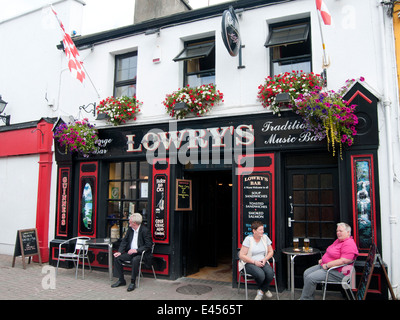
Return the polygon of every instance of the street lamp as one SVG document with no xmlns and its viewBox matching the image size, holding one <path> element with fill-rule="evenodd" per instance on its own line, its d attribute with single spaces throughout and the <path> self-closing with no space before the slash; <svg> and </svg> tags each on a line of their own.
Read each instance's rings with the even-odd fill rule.
<svg viewBox="0 0 400 320">
<path fill-rule="evenodd" d="M 7 126 L 10 125 L 10 115 L 1 115 L 4 111 L 6 106 L 8 103 L 3 100 L 1 94 L 0 97 L 0 117 Z"/>
</svg>

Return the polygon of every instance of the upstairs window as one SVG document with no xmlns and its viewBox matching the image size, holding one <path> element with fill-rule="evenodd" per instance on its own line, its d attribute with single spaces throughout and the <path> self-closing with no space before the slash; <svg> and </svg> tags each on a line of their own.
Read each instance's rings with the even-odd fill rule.
<svg viewBox="0 0 400 320">
<path fill-rule="evenodd" d="M 204 84 L 215 83 L 215 38 L 209 39 L 204 39 L 185 43 L 185 47 L 173 60 L 177 62 L 182 60 L 184 63 L 184 84 L 193 87 L 199 86 Z"/>
<path fill-rule="evenodd" d="M 136 93 L 137 69 L 137 52 L 133 52 L 128 54 L 120 55 L 116 56 L 115 61 L 115 70 L 114 93 L 114 97 L 120 97 L 124 96 L 133 97 Z"/>
<path fill-rule="evenodd" d="M 286 72 L 297 71 L 311 72 L 311 51 L 310 26 L 308 21 L 301 21 L 301 22 L 289 24 L 279 24 L 271 25 L 269 34 L 265 43 L 265 45 L 270 51 L 271 71 L 271 75 L 275 75 Z"/>
</svg>

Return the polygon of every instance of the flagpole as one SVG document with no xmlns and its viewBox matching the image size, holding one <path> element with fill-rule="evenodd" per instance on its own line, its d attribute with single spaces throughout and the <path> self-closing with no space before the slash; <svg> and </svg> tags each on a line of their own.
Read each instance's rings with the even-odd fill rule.
<svg viewBox="0 0 400 320">
<path fill-rule="evenodd" d="M 100 98 L 100 95 L 91 78 L 84 65 L 82 61 L 79 61 L 80 64 L 83 69 L 84 69 L 85 73 L 89 79 L 93 87 L 97 94 L 98 98 Z M 64 26 L 58 17 L 58 15 L 54 9 L 52 5 L 53 4 L 49 4 L 50 7 L 57 21 L 60 26 L 60 27 L 65 34 L 66 32 Z"/>
<path fill-rule="evenodd" d="M 322 29 L 321 18 L 320 14 L 317 9 L 318 20 L 319 22 L 320 33 L 322 42 L 323 54 L 323 67 L 324 69 L 330 65 L 327 63 L 326 52 L 325 43 L 324 41 Z"/>
<path fill-rule="evenodd" d="M 90 82 L 92 85 L 97 94 L 97 95 L 100 100 L 100 95 L 91 78 L 84 65 L 82 61 L 82 65 L 81 63 L 83 69 L 85 70 L 86 74 L 90 81 Z"/>
</svg>

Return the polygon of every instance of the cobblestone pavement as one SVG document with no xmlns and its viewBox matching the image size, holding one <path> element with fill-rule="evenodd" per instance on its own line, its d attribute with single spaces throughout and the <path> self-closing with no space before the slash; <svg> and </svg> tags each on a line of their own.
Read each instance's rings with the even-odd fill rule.
<svg viewBox="0 0 400 320">
<path fill-rule="evenodd" d="M 327 291 L 327 301 L 322 301 L 321 290 L 317 291 L 315 295 L 316 301 L 290 301 L 290 293 L 287 289 L 279 294 L 280 301 L 276 300 L 275 292 L 271 290 L 273 297 L 262 301 L 253 301 L 257 291 L 249 288 L 249 301 L 245 301 L 245 295 L 243 287 L 240 292 L 229 283 L 186 278 L 181 278 L 174 281 L 162 279 L 155 280 L 152 276 L 148 275 L 141 279 L 140 287 L 131 292 L 127 292 L 126 286 L 115 288 L 110 286 L 116 279 L 110 281 L 108 272 L 97 270 L 90 271 L 86 269 L 85 279 L 82 279 L 82 268 L 78 273 L 78 279 L 75 279 L 75 269 L 59 269 L 58 274 L 55 281 L 55 268 L 46 264 L 30 263 L 23 269 L 22 258 L 17 256 L 15 267 L 12 267 L 13 256 L 0 255 L 0 304 L 6 308 L 11 309 L 15 315 L 32 317 L 36 313 L 45 314 L 60 317 L 54 313 L 60 305 L 70 317 L 79 314 L 93 318 L 108 317 L 112 316 L 111 309 L 115 312 L 120 309 L 130 311 L 143 310 L 148 314 L 147 318 L 178 319 L 182 318 L 199 319 L 220 317 L 236 319 L 250 318 L 270 315 L 274 317 L 277 311 L 284 315 L 310 319 L 319 318 L 325 313 L 340 314 L 344 312 L 359 317 L 363 314 L 371 316 L 368 312 L 374 309 L 398 309 L 398 302 L 379 304 L 373 301 L 355 302 L 345 300 L 340 292 Z M 300 297 L 301 291 L 296 288 L 296 300 Z M 73 315 L 75 308 L 80 311 Z M 130 280 L 128 274 L 125 279 Z"/>
<path fill-rule="evenodd" d="M 151 275 L 141 278 L 140 287 L 131 292 L 126 291 L 126 286 L 111 289 L 108 273 L 100 270 L 91 270 L 85 269 L 85 279 L 82 279 L 82 268 L 78 272 L 78 278 L 75 280 L 75 269 L 69 269 L 59 268 L 57 277 L 55 279 L 55 268 L 47 264 L 26 263 L 26 269 L 23 269 L 22 257 L 16 257 L 15 267 L 12 267 L 12 256 L 6 255 L 0 255 L 0 268 L 1 276 L 0 289 L 0 300 L 186 300 L 242 300 L 246 300 L 243 287 L 238 293 L 237 288 L 232 288 L 231 283 L 202 280 L 187 278 L 181 278 L 174 281 L 162 279 L 155 280 Z M 287 290 L 279 294 L 280 300 L 290 300 L 290 294 Z M 329 293 L 329 299 L 343 299 L 341 293 Z M 249 290 L 249 299 L 254 299 L 257 290 Z M 276 300 L 276 293 L 272 290 L 273 298 L 267 300 Z M 320 293 L 316 293 L 316 299 L 321 299 Z M 301 293 L 296 290 L 296 299 Z M 129 281 L 129 274 L 125 278 Z"/>
</svg>

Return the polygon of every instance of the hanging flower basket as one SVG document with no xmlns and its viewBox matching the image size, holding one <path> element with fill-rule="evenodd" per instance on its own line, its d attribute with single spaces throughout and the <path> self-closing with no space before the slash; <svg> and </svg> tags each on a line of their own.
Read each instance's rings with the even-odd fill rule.
<svg viewBox="0 0 400 320">
<path fill-rule="evenodd" d="M 89 122 L 87 118 L 82 120 L 67 124 L 63 123 L 57 127 L 54 133 L 54 138 L 58 141 L 61 146 L 65 146 L 66 151 L 75 152 L 87 157 L 91 154 L 96 153 L 100 144 L 97 131 Z"/>
<path fill-rule="evenodd" d="M 340 151 L 340 157 L 342 160 L 342 145 L 351 146 L 354 141 L 354 137 L 357 133 L 355 128 L 358 123 L 358 117 L 354 114 L 356 105 L 348 105 L 347 101 L 343 100 L 343 96 L 351 85 L 355 80 L 346 80 L 346 85 L 337 92 L 332 90 L 328 91 L 315 91 L 304 94 L 300 94 L 292 107 L 293 111 L 302 116 L 308 130 L 312 132 L 321 139 L 326 137 L 329 151 L 331 146 L 332 155 L 335 156 L 336 145 L 339 145 Z M 365 81 L 361 76 L 360 81 Z"/>
<path fill-rule="evenodd" d="M 167 94 L 165 99 L 163 102 L 170 116 L 179 119 L 184 119 L 189 113 L 199 117 L 210 111 L 215 105 L 223 101 L 223 93 L 216 89 L 216 84 L 209 84 L 207 85 L 203 85 L 196 87 L 191 87 L 187 86 L 174 92 L 171 94 Z"/>
<path fill-rule="evenodd" d="M 257 88 L 259 89 L 257 98 L 261 101 L 263 106 L 271 110 L 275 114 L 280 115 L 280 111 L 282 107 L 287 107 L 295 104 L 295 100 L 300 94 L 304 94 L 316 90 L 320 90 L 323 82 L 321 75 L 312 73 L 305 73 L 302 71 L 293 71 L 280 74 L 273 77 L 269 76 L 265 79 L 265 83 Z M 279 97 L 286 92 L 289 101 L 279 101 Z"/>
<path fill-rule="evenodd" d="M 97 115 L 102 113 L 107 116 L 107 120 L 116 126 L 125 123 L 129 120 L 136 120 L 136 116 L 140 111 L 140 107 L 143 103 L 136 99 L 136 96 L 132 97 L 123 96 L 118 98 L 111 96 L 101 101 L 97 107 Z"/>
</svg>

